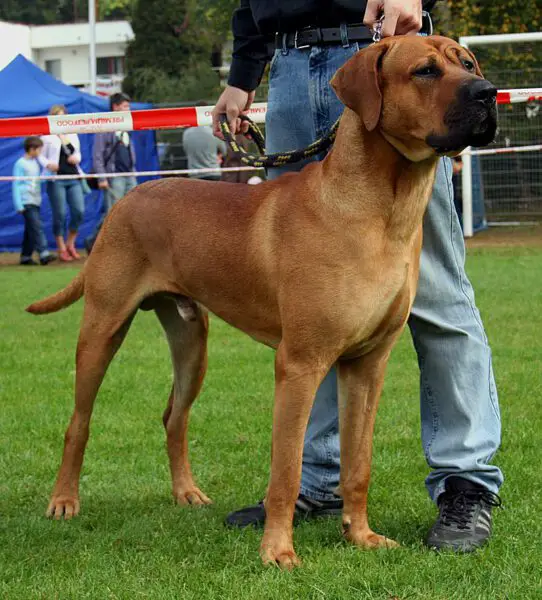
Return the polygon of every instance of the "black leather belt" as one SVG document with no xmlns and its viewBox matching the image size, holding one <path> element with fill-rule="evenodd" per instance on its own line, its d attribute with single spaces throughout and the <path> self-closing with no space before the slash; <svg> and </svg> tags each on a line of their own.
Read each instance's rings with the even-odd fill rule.
<svg viewBox="0 0 542 600">
<path fill-rule="evenodd" d="M 305 28 L 292 32 L 284 33 L 276 32 L 274 45 L 276 49 L 289 49 L 291 48 L 302 49 L 317 45 L 342 45 L 346 47 L 352 42 L 373 42 L 373 31 L 362 24 L 341 24 L 341 27 L 330 27 L 326 28 L 312 27 Z M 432 35 L 433 31 L 431 18 L 429 12 L 423 11 L 422 16 L 422 28 L 419 34 L 426 35 Z"/>
<path fill-rule="evenodd" d="M 352 42 L 371 42 L 373 34 L 371 30 L 362 24 L 353 24 L 340 27 L 321 28 L 313 27 L 308 27 L 294 32 L 284 33 L 277 33 L 275 36 L 275 46 L 277 49 L 290 48 L 302 49 L 317 45 L 322 45 L 337 44 L 347 46 Z"/>
</svg>

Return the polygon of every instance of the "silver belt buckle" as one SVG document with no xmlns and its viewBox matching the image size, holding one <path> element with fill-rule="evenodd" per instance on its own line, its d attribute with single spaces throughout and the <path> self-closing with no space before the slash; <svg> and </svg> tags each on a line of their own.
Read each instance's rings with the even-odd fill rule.
<svg viewBox="0 0 542 600">
<path fill-rule="evenodd" d="M 306 44 L 301 46 L 298 45 L 298 30 L 295 31 L 294 40 L 294 48 L 297 50 L 303 49 L 310 48 L 310 44 Z"/>
</svg>

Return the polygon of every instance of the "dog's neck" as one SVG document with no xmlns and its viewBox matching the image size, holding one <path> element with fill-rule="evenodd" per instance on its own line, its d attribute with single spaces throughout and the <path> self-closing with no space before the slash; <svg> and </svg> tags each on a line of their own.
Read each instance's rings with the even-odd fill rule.
<svg viewBox="0 0 542 600">
<path fill-rule="evenodd" d="M 369 133 L 356 113 L 346 107 L 333 149 L 325 160 L 323 166 L 325 172 L 323 193 L 325 198 L 334 199 L 336 209 L 356 220 L 368 220 L 374 225 L 380 224 L 387 232 L 389 239 L 405 242 L 412 240 L 422 222 L 423 216 L 430 198 L 438 161 L 437 156 L 418 162 L 412 162 L 403 155 L 376 129 Z M 367 189 L 373 190 L 373 194 L 364 194 Z M 386 172 L 382 172 L 382 165 L 386 165 Z"/>
</svg>

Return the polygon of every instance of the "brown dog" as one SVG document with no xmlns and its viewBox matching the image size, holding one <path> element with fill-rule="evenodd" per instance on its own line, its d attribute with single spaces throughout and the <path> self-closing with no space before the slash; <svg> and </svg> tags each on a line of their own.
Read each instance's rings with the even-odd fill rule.
<svg viewBox="0 0 542 600">
<path fill-rule="evenodd" d="M 495 88 L 483 79 L 473 55 L 451 40 L 440 37 L 392 37 L 361 51 L 338 71 L 331 84 L 346 106 L 333 150 L 322 162 L 310 164 L 300 172 L 257 186 L 169 179 L 141 184 L 112 209 L 83 271 L 62 291 L 27 308 L 34 314 L 53 312 L 71 304 L 84 295 L 85 305 L 76 357 L 75 409 L 66 436 L 62 463 L 47 514 L 68 519 L 79 512 L 78 483 L 94 400 L 110 361 L 121 344 L 138 309 L 155 311 L 167 335 L 174 367 L 174 384 L 164 416 L 174 496 L 180 504 L 206 504 L 211 501 L 194 484 L 187 454 L 188 412 L 202 384 L 206 368 L 207 310 L 277 351 L 271 475 L 265 503 L 267 517 L 261 548 L 262 559 L 288 568 L 298 562 L 291 539 L 294 504 L 299 490 L 304 433 L 317 387 L 334 363 L 338 367 L 341 450 L 341 491 L 344 501 L 343 524 L 346 537 L 358 546 L 376 547 L 396 544 L 368 528 L 367 503 L 374 422 L 388 356 L 407 319 L 416 290 L 424 211 L 429 200 L 439 154 L 456 153 L 468 145 L 484 145 L 492 141 L 496 129 Z"/>
</svg>

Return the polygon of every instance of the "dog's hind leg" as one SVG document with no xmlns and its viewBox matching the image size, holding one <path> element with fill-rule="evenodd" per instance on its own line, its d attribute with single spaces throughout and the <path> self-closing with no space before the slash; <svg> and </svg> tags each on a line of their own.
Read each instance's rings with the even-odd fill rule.
<svg viewBox="0 0 542 600">
<path fill-rule="evenodd" d="M 92 301 L 87 300 L 77 347 L 76 361 L 75 406 L 71 420 L 65 435 L 63 458 L 46 515 L 58 519 L 69 519 L 79 513 L 79 480 L 85 449 L 89 434 L 89 425 L 95 399 L 107 369 L 114 355 L 121 345 L 128 330 L 136 310 L 135 306 L 118 312 L 99 310 Z"/>
<path fill-rule="evenodd" d="M 207 366 L 207 347 L 208 316 L 198 307 L 189 305 L 185 298 L 180 301 L 169 298 L 162 298 L 156 301 L 155 311 L 165 331 L 170 348 L 174 374 L 174 383 L 163 419 L 167 437 L 167 449 L 172 479 L 172 489 L 174 497 L 179 504 L 190 504 L 195 505 L 210 504 L 211 500 L 194 484 L 188 457 L 188 440 L 187 435 L 189 412 L 192 404 L 201 389 Z"/>
</svg>

